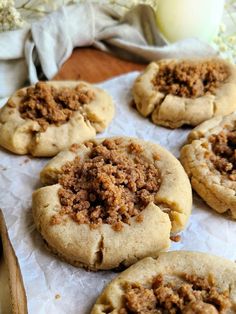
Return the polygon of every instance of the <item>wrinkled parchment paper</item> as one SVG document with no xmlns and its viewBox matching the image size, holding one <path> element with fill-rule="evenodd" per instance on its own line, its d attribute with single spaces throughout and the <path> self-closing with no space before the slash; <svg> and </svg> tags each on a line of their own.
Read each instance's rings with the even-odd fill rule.
<svg viewBox="0 0 236 314">
<path fill-rule="evenodd" d="M 39 173 L 48 159 L 31 158 L 27 156 L 16 156 L 0 148 L 0 206 L 4 213 L 11 240 L 19 260 L 27 294 L 29 314 L 39 314 L 63 314 L 85 314 L 89 312 L 93 304 L 103 288 L 117 273 L 110 271 L 89 272 L 72 266 L 63 262 L 46 250 L 40 235 L 35 229 L 31 212 L 31 192 L 39 186 Z M 162 145 L 178 157 L 180 147 L 185 143 L 187 135 L 190 129 L 183 129 L 171 130 L 156 126 L 147 119 L 140 116 L 130 105 L 132 99 L 130 90 L 134 80 L 139 73 L 134 72 L 100 84 L 105 89 L 112 95 L 116 106 L 116 115 L 109 128 L 101 136 L 108 136 L 123 135 L 137 137 L 155 142 Z M 236 260 L 236 222 L 215 213 L 196 195 L 194 196 L 193 212 L 187 227 L 181 235 L 181 242 L 172 244 L 171 249 L 191 250 L 207 252 L 234 260 Z"/>
</svg>

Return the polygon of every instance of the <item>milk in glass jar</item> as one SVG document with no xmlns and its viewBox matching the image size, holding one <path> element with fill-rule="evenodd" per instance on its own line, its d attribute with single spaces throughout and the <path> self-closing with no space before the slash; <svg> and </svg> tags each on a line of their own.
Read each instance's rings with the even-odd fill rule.
<svg viewBox="0 0 236 314">
<path fill-rule="evenodd" d="M 157 23 L 165 38 L 170 42 L 175 42 L 175 41 L 191 37 L 196 37 L 203 40 L 208 41 L 212 40 L 217 33 L 222 17 L 224 6 L 224 0 L 159 0 L 157 8 Z"/>
</svg>

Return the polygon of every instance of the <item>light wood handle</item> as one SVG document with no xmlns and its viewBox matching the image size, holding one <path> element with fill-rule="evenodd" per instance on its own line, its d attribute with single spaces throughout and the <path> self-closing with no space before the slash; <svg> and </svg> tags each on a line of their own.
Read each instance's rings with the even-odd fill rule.
<svg viewBox="0 0 236 314">
<path fill-rule="evenodd" d="M 12 310 L 12 314 L 27 314 L 27 302 L 25 290 L 21 273 L 17 257 L 16 256 L 8 235 L 4 217 L 2 212 L 0 208 L 0 240 L 2 243 L 3 253 L 3 257 L 5 261 L 7 267 L 9 278 L 9 282 L 11 297 L 10 295 Z"/>
</svg>

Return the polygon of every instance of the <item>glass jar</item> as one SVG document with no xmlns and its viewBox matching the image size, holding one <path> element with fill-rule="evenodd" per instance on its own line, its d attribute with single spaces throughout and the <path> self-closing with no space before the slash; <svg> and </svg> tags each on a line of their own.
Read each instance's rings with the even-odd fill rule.
<svg viewBox="0 0 236 314">
<path fill-rule="evenodd" d="M 209 42 L 217 33 L 221 21 L 224 8 L 224 0 L 159 0 L 157 10 L 157 23 L 164 36 L 169 42 L 173 42 L 190 37 L 196 37 Z"/>
</svg>

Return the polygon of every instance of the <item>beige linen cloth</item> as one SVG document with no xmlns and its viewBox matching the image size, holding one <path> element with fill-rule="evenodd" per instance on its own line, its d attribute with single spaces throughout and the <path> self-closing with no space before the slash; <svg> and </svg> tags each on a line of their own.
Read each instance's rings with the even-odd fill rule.
<svg viewBox="0 0 236 314">
<path fill-rule="evenodd" d="M 124 58 L 139 61 L 149 61 L 162 58 L 173 57 L 206 56 L 212 55 L 216 53 L 210 46 L 195 39 L 188 39 L 168 46 L 155 25 L 155 14 L 151 7 L 146 5 L 140 5 L 132 9 L 126 15 L 121 16 L 110 8 L 102 5 L 87 3 L 73 5 L 64 7 L 57 11 L 52 13 L 40 20 L 19 30 L 0 33 L 0 97 L 8 96 L 17 89 L 27 83 L 34 83 L 43 78 L 50 79 L 56 74 L 62 65 L 70 56 L 74 47 L 93 46 L 104 51 L 110 52 Z"/>
</svg>

